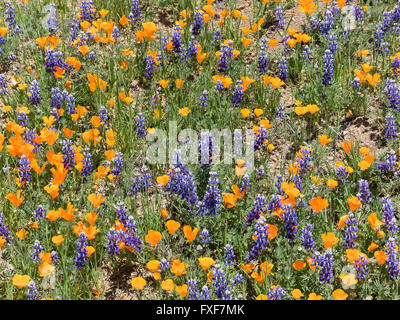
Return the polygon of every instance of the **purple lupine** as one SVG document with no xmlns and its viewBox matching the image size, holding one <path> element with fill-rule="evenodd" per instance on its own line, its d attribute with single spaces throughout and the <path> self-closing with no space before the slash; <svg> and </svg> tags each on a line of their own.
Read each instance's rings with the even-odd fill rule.
<svg viewBox="0 0 400 320">
<path fill-rule="evenodd" d="M 303 227 L 302 232 L 301 239 L 303 247 L 307 250 L 314 251 L 315 247 L 315 245 L 312 232 L 313 228 L 314 228 L 312 224 L 308 224 Z"/>
<path fill-rule="evenodd" d="M 166 270 L 170 268 L 171 268 L 171 264 L 164 258 L 162 258 L 160 262 L 160 264 L 159 268 L 162 270 Z"/>
<path fill-rule="evenodd" d="M 399 73 L 400 69 L 400 60 L 398 56 L 395 56 L 392 61 L 391 64 L 391 68 L 392 66 L 391 70 L 394 75 L 397 75 Z"/>
<path fill-rule="evenodd" d="M 218 174 L 214 172 L 210 172 L 210 176 L 207 187 L 206 186 L 206 191 L 197 214 L 201 216 L 214 216 L 219 214 L 219 206 L 222 200 L 219 188 L 219 183 Z"/>
<path fill-rule="evenodd" d="M 268 204 L 267 207 L 268 211 L 271 213 L 281 208 L 281 196 L 279 195 L 272 195 L 271 200 Z"/>
<path fill-rule="evenodd" d="M 281 300 L 282 298 L 282 297 L 286 296 L 286 292 L 281 286 L 277 285 L 278 286 L 272 286 L 269 290 L 267 295 L 269 300 Z"/>
<path fill-rule="evenodd" d="M 236 256 L 234 253 L 233 248 L 231 245 L 227 244 L 224 248 L 224 254 L 223 258 L 224 260 L 224 264 L 227 266 L 231 266 L 235 263 L 233 262 Z"/>
<path fill-rule="evenodd" d="M 219 264 L 215 264 L 214 267 L 215 269 L 213 273 L 212 281 L 212 285 L 215 287 L 216 291 L 216 296 L 221 299 L 226 300 L 230 300 L 232 299 L 230 291 L 228 285 L 225 272 L 223 270 L 220 266 Z"/>
<path fill-rule="evenodd" d="M 357 77 L 356 76 L 350 84 L 351 86 L 355 88 L 359 88 L 360 86 L 360 79 Z"/>
<path fill-rule="evenodd" d="M 146 121 L 142 114 L 143 113 L 139 113 L 136 117 L 136 128 L 137 136 L 139 137 L 143 137 L 147 135 L 146 126 Z"/>
<path fill-rule="evenodd" d="M 76 105 L 76 101 L 73 95 L 72 94 L 68 94 L 65 99 L 66 103 L 67 113 L 69 115 L 75 114 L 77 112 Z"/>
<path fill-rule="evenodd" d="M 313 261 L 311 265 L 316 267 L 320 271 L 320 275 L 319 277 L 320 281 L 326 284 L 329 283 L 329 284 L 333 281 L 334 271 L 334 260 L 331 248 L 330 248 L 326 250 L 325 254 L 321 255 L 323 254 L 316 253 L 312 258 Z"/>
<path fill-rule="evenodd" d="M 201 132 L 198 147 L 198 160 L 201 165 L 202 170 L 203 169 L 210 166 L 212 164 L 213 144 L 212 135 L 208 132 Z"/>
<path fill-rule="evenodd" d="M 54 264 L 58 264 L 61 260 L 57 252 L 56 251 L 52 251 L 51 254 L 51 260 Z"/>
<path fill-rule="evenodd" d="M 354 14 L 356 21 L 360 21 L 364 18 L 364 14 L 363 11 L 360 6 L 356 5 L 353 6 Z"/>
<path fill-rule="evenodd" d="M 121 174 L 124 166 L 124 162 L 123 155 L 121 152 L 118 152 L 112 160 L 113 164 L 113 168 L 111 170 L 112 175 L 117 178 L 120 177 Z"/>
<path fill-rule="evenodd" d="M 39 204 L 35 210 L 33 214 L 33 216 L 37 219 L 41 219 L 45 218 L 46 212 L 46 211 L 43 207 L 43 206 Z"/>
<path fill-rule="evenodd" d="M 392 234 L 393 238 L 398 231 L 399 231 L 399 227 L 397 226 L 395 208 L 394 210 L 393 204 L 389 196 L 385 196 L 380 202 L 382 203 L 382 221 L 385 223 L 387 230 Z"/>
<path fill-rule="evenodd" d="M 57 71 L 57 67 L 61 69 L 64 69 L 66 72 L 70 72 L 73 68 L 67 64 L 63 61 L 63 56 L 62 52 L 54 51 L 54 49 L 47 49 L 45 55 L 45 66 L 46 72 L 51 73 L 55 72 Z"/>
<path fill-rule="evenodd" d="M 345 184 L 347 182 L 349 173 L 347 171 L 345 167 L 345 166 L 340 165 L 339 168 L 336 169 L 336 174 L 338 178 L 339 181 L 343 184 Z"/>
<path fill-rule="evenodd" d="M 77 247 L 76 256 L 74 262 L 74 268 L 80 269 L 84 267 L 84 266 L 87 262 L 86 255 L 87 257 L 88 252 L 86 248 L 88 244 L 88 240 L 87 237 L 84 232 L 81 232 L 76 243 Z"/>
<path fill-rule="evenodd" d="M 210 236 L 210 234 L 208 230 L 207 229 L 203 229 L 200 234 L 200 239 L 201 243 L 205 244 L 210 242 L 211 241 Z"/>
<path fill-rule="evenodd" d="M 108 241 L 107 245 L 108 247 L 108 252 L 107 250 L 108 255 L 113 256 L 115 255 L 118 256 L 120 255 L 120 249 L 119 244 L 121 240 L 122 236 L 122 230 L 115 230 L 115 228 L 111 228 L 108 233 L 107 235 Z"/>
<path fill-rule="evenodd" d="M 381 49 L 383 53 L 385 56 L 389 56 L 390 54 L 390 43 L 386 42 L 382 42 L 381 47 Z"/>
<path fill-rule="evenodd" d="M 79 36 L 80 24 L 78 19 L 74 18 L 71 24 L 70 25 L 70 35 L 69 40 L 70 44 L 77 40 Z"/>
<path fill-rule="evenodd" d="M 384 35 L 383 27 L 382 24 L 378 24 L 375 26 L 374 43 L 375 47 L 379 53 L 380 51 L 381 53 L 381 46 L 383 41 Z"/>
<path fill-rule="evenodd" d="M 398 277 L 400 273 L 398 257 L 398 254 L 396 242 L 394 238 L 389 238 L 385 245 L 385 250 L 384 250 L 387 256 L 387 258 L 385 262 L 387 266 L 388 270 L 389 277 L 393 279 L 397 278 Z"/>
<path fill-rule="evenodd" d="M 23 127 L 27 127 L 28 125 L 28 117 L 26 113 L 22 110 L 21 110 L 17 112 L 19 123 L 19 125 Z"/>
<path fill-rule="evenodd" d="M 324 65 L 323 68 L 323 73 L 322 82 L 324 86 L 328 86 L 332 84 L 333 79 L 334 63 L 334 57 L 331 51 L 329 49 L 325 51 L 325 52 L 323 60 Z"/>
<path fill-rule="evenodd" d="M 30 161 L 25 155 L 22 155 L 19 162 L 19 176 L 20 178 L 19 183 L 21 184 L 26 182 L 27 183 L 31 181 L 31 176 L 32 174 L 30 170 L 31 170 Z"/>
<path fill-rule="evenodd" d="M 361 255 L 360 256 L 354 263 L 354 264 L 356 271 L 356 278 L 359 279 L 365 279 L 367 275 L 368 269 L 368 265 L 367 267 L 368 260 L 365 256 Z"/>
<path fill-rule="evenodd" d="M 133 23 L 137 23 L 142 21 L 142 14 L 141 12 L 139 0 L 131 0 L 131 11 L 129 15 L 128 14 L 128 19 L 132 21 Z"/>
<path fill-rule="evenodd" d="M 166 186 L 166 190 L 179 196 L 182 200 L 186 200 L 186 204 L 189 206 L 189 210 L 193 209 L 192 207 L 198 204 L 199 200 L 196 192 L 196 188 L 193 176 L 187 168 L 180 162 L 176 166 L 172 167 L 168 173 L 170 178 Z"/>
<path fill-rule="evenodd" d="M 198 298 L 200 294 L 198 287 L 198 283 L 196 279 L 189 279 L 186 283 L 188 286 L 188 290 L 189 300 L 199 300 L 199 298 Z"/>
<path fill-rule="evenodd" d="M 108 117 L 108 113 L 107 109 L 103 106 L 101 106 L 98 112 L 100 119 L 101 119 L 102 125 L 106 125 L 107 123 Z"/>
<path fill-rule="evenodd" d="M 263 125 L 261 125 L 257 133 L 254 143 L 254 150 L 260 150 L 264 143 L 267 139 L 267 129 L 265 129 Z"/>
<path fill-rule="evenodd" d="M 0 212 L 0 236 L 6 243 L 10 243 L 13 239 L 13 236 L 12 236 L 8 227 L 5 223 L 4 221 L 4 217 Z"/>
<path fill-rule="evenodd" d="M 258 55 L 258 70 L 260 75 L 263 75 L 267 73 L 269 63 L 269 59 L 267 55 L 266 51 L 268 47 L 268 43 L 266 38 L 263 38 L 262 40 L 261 38 L 260 51 Z"/>
<path fill-rule="evenodd" d="M 328 35 L 330 30 L 333 28 L 334 24 L 334 13 L 332 9 L 327 9 L 325 13 L 325 17 L 324 21 L 319 24 L 319 27 L 322 34 L 327 35 Z"/>
<path fill-rule="evenodd" d="M 278 77 L 283 81 L 285 81 L 287 79 L 288 75 L 288 69 L 287 64 L 288 66 L 288 60 L 284 58 L 283 58 L 279 60 L 278 69 Z"/>
<path fill-rule="evenodd" d="M 153 72 L 155 65 L 154 57 L 151 55 L 147 55 L 146 59 L 145 70 L 144 75 L 148 81 L 152 81 L 153 77 Z"/>
<path fill-rule="evenodd" d="M 0 74 L 0 94 L 5 94 L 9 92 L 8 86 L 4 75 L 2 74 Z"/>
<path fill-rule="evenodd" d="M 233 44 L 230 40 L 228 44 L 222 44 L 220 54 L 218 68 L 218 72 L 223 73 L 225 73 L 227 70 L 229 66 L 230 62 L 230 60 L 233 56 Z"/>
<path fill-rule="evenodd" d="M 331 51 L 333 55 L 335 54 L 338 48 L 338 37 L 334 35 L 330 35 L 329 38 L 329 42 L 328 46 L 330 51 Z"/>
<path fill-rule="evenodd" d="M 56 109 L 56 111 L 60 109 L 62 104 L 63 98 L 63 96 L 58 88 L 52 88 L 51 91 L 51 109 Z M 58 111 L 57 113 L 57 118 L 58 116 Z"/>
<path fill-rule="evenodd" d="M 303 50 L 302 52 L 303 60 L 306 65 L 310 65 L 310 67 L 313 63 L 312 59 L 312 53 L 308 45 L 306 45 Z"/>
<path fill-rule="evenodd" d="M 283 205 L 282 208 L 284 211 L 282 215 L 282 217 L 285 221 L 285 228 L 287 233 L 286 237 L 289 241 L 289 245 L 293 246 L 297 237 L 298 226 L 297 219 L 298 221 L 298 216 L 296 210 L 290 205 Z"/>
<path fill-rule="evenodd" d="M 133 217 L 129 215 L 127 221 L 124 225 L 126 229 L 124 233 L 123 240 L 124 243 L 127 247 L 141 251 L 142 240 L 137 236 L 136 223 Z"/>
<path fill-rule="evenodd" d="M 197 35 L 200 34 L 200 30 L 203 25 L 204 20 L 203 17 L 203 12 L 197 8 L 196 8 L 194 12 L 194 17 L 193 22 L 192 33 L 193 35 Z"/>
<path fill-rule="evenodd" d="M 275 184 L 276 190 L 276 194 L 280 195 L 284 195 L 284 192 L 281 186 L 284 181 L 282 176 L 279 174 L 278 173 L 277 178 Z"/>
<path fill-rule="evenodd" d="M 171 37 L 172 39 L 172 51 L 176 53 L 180 53 L 184 51 L 185 50 L 184 45 L 182 40 L 183 30 L 178 23 L 177 23 L 175 27 L 174 26 L 174 31 Z"/>
<path fill-rule="evenodd" d="M 249 226 L 254 220 L 258 220 L 260 217 L 260 213 L 264 213 L 266 209 L 267 202 L 266 198 L 262 195 L 258 195 L 256 198 L 252 209 L 244 219 L 244 220 Z"/>
<path fill-rule="evenodd" d="M 70 172 L 76 163 L 75 158 L 75 149 L 73 145 L 72 141 L 71 141 L 67 139 L 62 142 L 63 146 L 61 151 L 63 156 L 63 160 L 64 168 L 68 170 Z"/>
<path fill-rule="evenodd" d="M 48 14 L 47 17 L 47 29 L 50 34 L 54 34 L 56 33 L 58 29 L 57 16 L 57 7 L 54 3 L 50 3 L 47 7 Z"/>
<path fill-rule="evenodd" d="M 388 140 L 397 139 L 398 137 L 397 129 L 396 126 L 395 117 L 390 113 L 388 113 L 386 117 L 385 132 L 385 138 Z"/>
<path fill-rule="evenodd" d="M 304 174 L 310 171 L 312 168 L 313 167 L 311 155 L 311 149 L 310 149 L 306 147 L 302 147 L 299 153 L 300 153 L 300 158 L 299 167 L 300 169 L 299 174 Z"/>
<path fill-rule="evenodd" d="M 246 193 L 250 190 L 251 184 L 249 176 L 246 174 L 245 174 L 242 179 L 240 189 L 240 193 L 244 192 Z"/>
<path fill-rule="evenodd" d="M 344 242 L 346 242 L 342 245 L 347 249 L 354 249 L 355 247 L 355 241 L 358 237 L 358 221 L 355 217 L 353 213 L 350 213 L 346 221 L 345 220 L 344 235 Z"/>
<path fill-rule="evenodd" d="M 93 1 L 82 1 L 81 5 L 79 7 L 80 19 L 81 23 L 83 21 L 87 21 L 91 23 L 91 22 L 95 20 L 95 15 L 96 9 L 95 9 Z"/>
<path fill-rule="evenodd" d="M 372 199 L 370 193 L 368 181 L 363 179 L 359 179 L 361 180 L 358 180 L 359 192 L 357 195 L 357 198 L 364 204 L 370 203 Z"/>
<path fill-rule="evenodd" d="M 144 167 L 140 169 L 140 174 L 137 174 L 133 180 L 131 187 L 129 191 L 129 195 L 132 196 L 138 192 L 144 190 L 148 188 L 152 185 L 151 178 L 152 180 L 152 176 L 150 173 L 148 167 Z"/>
<path fill-rule="evenodd" d="M 112 32 L 112 36 L 111 34 L 112 39 L 116 40 L 117 39 L 121 36 L 121 33 L 117 26 L 114 26 Z"/>
<path fill-rule="evenodd" d="M 31 280 L 27 286 L 28 289 L 25 294 L 28 300 L 38 300 L 38 298 L 39 294 L 36 286 L 33 280 Z"/>
<path fill-rule="evenodd" d="M 244 276 L 240 273 L 239 272 L 231 282 L 231 285 L 234 286 L 235 286 L 242 283 L 244 280 Z"/>
<path fill-rule="evenodd" d="M 83 167 L 81 173 L 83 182 L 86 182 L 88 177 L 90 176 L 93 168 L 92 160 L 92 156 L 89 152 L 89 150 L 87 147 L 83 153 L 84 158 L 82 159 Z"/>
<path fill-rule="evenodd" d="M 254 242 L 254 246 L 252 247 L 250 251 L 247 259 L 248 261 L 257 259 L 260 255 L 266 248 L 266 246 L 268 242 L 269 227 L 264 216 L 261 216 L 257 221 L 254 227 L 255 231 L 253 235 L 256 239 Z"/>
<path fill-rule="evenodd" d="M 236 83 L 236 87 L 235 85 L 234 92 L 232 98 L 231 106 L 235 107 L 241 104 L 244 94 L 243 80 L 237 80 Z"/>
<path fill-rule="evenodd" d="M 392 20 L 391 12 L 387 11 L 386 11 L 382 13 L 382 31 L 385 33 L 389 30 L 391 26 Z"/>
<path fill-rule="evenodd" d="M 30 94 L 29 99 L 31 104 L 37 106 L 41 103 L 40 85 L 39 84 L 35 79 L 32 83 L 30 90 Z"/>
<path fill-rule="evenodd" d="M 7 7 L 5 11 L 6 16 L 5 21 L 9 22 L 8 23 L 8 29 L 14 33 L 12 34 L 17 34 L 21 33 L 21 29 L 19 27 L 17 22 L 15 18 L 15 10 L 13 6 L 12 6 L 10 2 L 8 2 L 7 5 Z"/>
<path fill-rule="evenodd" d="M 203 108 L 203 111 L 207 110 L 208 102 L 208 91 L 206 90 L 205 89 L 202 93 L 202 94 L 199 99 L 199 106 Z"/>
<path fill-rule="evenodd" d="M 284 12 L 281 7 L 277 7 L 275 10 L 275 15 L 276 25 L 277 29 L 284 30 L 284 27 L 286 23 L 285 20 L 285 16 Z"/>
<path fill-rule="evenodd" d="M 256 174 L 260 177 L 261 177 L 261 178 L 265 176 L 265 173 L 264 168 L 265 167 L 261 166 L 260 167 L 255 169 Z"/>
<path fill-rule="evenodd" d="M 34 244 L 32 246 L 33 252 L 31 258 L 32 261 L 37 262 L 41 260 L 40 255 L 40 253 L 44 251 L 44 249 L 41 245 L 39 240 L 35 240 Z"/>
<path fill-rule="evenodd" d="M 197 55 L 197 47 L 199 44 L 197 40 L 192 35 L 191 39 L 188 44 L 187 57 L 190 57 L 195 58 Z"/>
</svg>

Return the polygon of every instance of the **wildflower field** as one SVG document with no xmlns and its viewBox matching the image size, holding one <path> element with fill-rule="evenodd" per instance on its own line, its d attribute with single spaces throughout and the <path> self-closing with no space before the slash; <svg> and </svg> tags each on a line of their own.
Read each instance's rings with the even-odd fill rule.
<svg viewBox="0 0 400 320">
<path fill-rule="evenodd" d="M 0 299 L 147 300 L 400 300 L 399 276 L 400 144 L 400 0 L 110 0 L 1 0 L 0 7 Z"/>
</svg>

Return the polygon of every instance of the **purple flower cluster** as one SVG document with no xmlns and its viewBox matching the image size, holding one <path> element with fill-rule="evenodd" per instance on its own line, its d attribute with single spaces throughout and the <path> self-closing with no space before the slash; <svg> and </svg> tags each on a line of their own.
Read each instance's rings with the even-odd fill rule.
<svg viewBox="0 0 400 320">
<path fill-rule="evenodd" d="M 138 192 L 144 190 L 145 190 L 152 185 L 152 180 L 151 182 L 152 177 L 151 173 L 150 173 L 148 168 L 144 166 L 144 167 L 141 168 L 140 172 L 141 173 L 136 175 L 132 182 L 132 183 L 131 187 L 129 191 L 129 195 L 132 196 Z"/>
<path fill-rule="evenodd" d="M 84 267 L 87 262 L 87 261 L 86 257 L 88 253 L 87 249 L 88 241 L 87 237 L 84 232 L 81 232 L 76 243 L 77 247 L 76 256 L 74 262 L 74 268 L 80 269 Z"/>
<path fill-rule="evenodd" d="M 321 255 L 323 254 L 316 253 L 312 258 L 313 261 L 311 265 L 316 267 L 316 268 L 320 270 L 320 274 L 319 278 L 321 282 L 326 283 L 324 284 L 330 283 L 333 281 L 334 271 L 334 260 L 331 248 L 330 248 L 326 250 L 325 254 Z"/>
<path fill-rule="evenodd" d="M 210 176 L 207 187 L 206 186 L 206 191 L 197 214 L 201 216 L 213 216 L 218 215 L 219 211 L 219 206 L 222 200 L 219 188 L 219 183 L 218 174 L 214 172 L 210 172 Z"/>
<path fill-rule="evenodd" d="M 19 183 L 21 184 L 26 182 L 27 183 L 31 181 L 31 174 L 30 160 L 24 155 L 22 155 L 19 162 L 19 176 L 20 178 Z"/>
<path fill-rule="evenodd" d="M 260 216 L 260 213 L 264 213 L 265 212 L 267 203 L 268 203 L 266 199 L 263 195 L 258 195 L 256 198 L 252 209 L 244 219 L 244 220 L 249 226 L 254 220 L 258 220 Z"/>
<path fill-rule="evenodd" d="M 344 239 L 345 243 L 342 245 L 347 249 L 354 249 L 355 247 L 355 241 L 358 237 L 358 221 L 354 216 L 354 214 L 350 213 L 347 220 L 345 221 L 344 234 Z"/>
<path fill-rule="evenodd" d="M 266 248 L 268 241 L 269 227 L 264 216 L 261 216 L 257 221 L 254 227 L 255 233 L 254 231 L 253 237 L 255 238 L 254 245 L 251 249 L 250 251 L 247 259 L 248 261 L 257 259 L 260 255 Z"/>
<path fill-rule="evenodd" d="M 302 232 L 301 239 L 303 247 L 307 250 L 313 251 L 315 249 L 315 245 L 312 232 L 313 228 L 314 228 L 312 224 L 307 224 L 302 228 Z"/>
</svg>

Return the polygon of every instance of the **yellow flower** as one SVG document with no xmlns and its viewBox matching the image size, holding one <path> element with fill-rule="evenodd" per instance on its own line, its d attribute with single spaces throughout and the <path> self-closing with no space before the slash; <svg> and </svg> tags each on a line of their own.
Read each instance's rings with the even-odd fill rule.
<svg viewBox="0 0 400 320">
<path fill-rule="evenodd" d="M 185 117 L 188 116 L 188 115 L 191 111 L 189 108 L 185 107 L 178 110 L 178 111 L 181 115 Z"/>
</svg>

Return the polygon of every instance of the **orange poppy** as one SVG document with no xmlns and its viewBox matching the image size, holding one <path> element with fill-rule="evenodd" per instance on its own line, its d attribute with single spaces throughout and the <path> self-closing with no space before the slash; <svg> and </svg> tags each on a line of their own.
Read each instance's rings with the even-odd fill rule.
<svg viewBox="0 0 400 320">
<path fill-rule="evenodd" d="M 202 269 L 205 270 L 206 270 L 216 262 L 211 258 L 209 257 L 201 257 L 199 258 L 198 259 L 199 263 Z"/>
<path fill-rule="evenodd" d="M 327 249 L 336 245 L 339 240 L 340 239 L 336 237 L 334 233 L 330 232 L 326 233 L 328 234 L 323 234 L 321 235 L 325 248 Z"/>
<path fill-rule="evenodd" d="M 188 286 L 189 285 L 185 284 L 181 286 L 176 286 L 175 289 L 180 296 L 180 297 L 184 298 L 187 295 L 188 291 Z"/>
<path fill-rule="evenodd" d="M 347 201 L 351 211 L 354 211 L 358 209 L 362 204 L 362 202 L 356 197 L 351 197 L 353 198 L 348 198 Z"/>
<path fill-rule="evenodd" d="M 312 199 L 309 203 L 311 206 L 314 213 L 317 214 L 321 211 L 329 206 L 329 204 L 328 200 L 319 196 L 317 197 Z"/>
<path fill-rule="evenodd" d="M 167 229 L 170 234 L 174 234 L 180 227 L 182 225 L 178 222 L 174 220 L 168 220 L 166 223 L 166 225 Z"/>
<path fill-rule="evenodd" d="M 186 225 L 183 227 L 183 231 L 186 238 L 188 242 L 190 242 L 194 241 L 196 237 L 199 230 L 197 227 L 192 230 L 192 227 L 188 225 Z"/>
<path fill-rule="evenodd" d="M 162 236 L 160 232 L 153 230 L 149 230 L 146 236 L 145 237 L 145 242 L 149 244 L 152 248 L 153 247 L 162 239 Z"/>
<path fill-rule="evenodd" d="M 136 277 L 131 280 L 131 285 L 134 289 L 138 290 L 142 290 L 147 283 L 146 280 L 141 277 Z"/>
<path fill-rule="evenodd" d="M 15 286 L 16 286 L 21 289 L 22 288 L 28 285 L 31 279 L 29 275 L 21 275 L 17 274 L 13 276 L 12 280 L 12 284 Z"/>
<path fill-rule="evenodd" d="M 186 274 L 186 269 L 187 269 L 189 265 L 188 264 L 177 259 L 172 262 L 170 271 L 177 276 L 179 276 L 185 274 Z"/>
<path fill-rule="evenodd" d="M 167 279 L 163 281 L 162 280 L 161 287 L 162 289 L 166 291 L 170 291 L 174 289 L 175 287 L 175 285 L 172 279 Z"/>
</svg>

